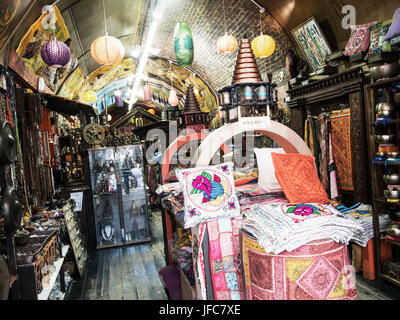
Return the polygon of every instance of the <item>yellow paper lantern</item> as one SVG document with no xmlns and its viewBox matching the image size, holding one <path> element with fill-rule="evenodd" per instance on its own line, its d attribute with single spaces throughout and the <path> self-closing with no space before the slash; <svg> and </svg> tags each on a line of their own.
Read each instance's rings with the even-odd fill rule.
<svg viewBox="0 0 400 320">
<path fill-rule="evenodd" d="M 150 109 L 146 111 L 149 111 L 147 112 L 153 115 L 155 115 L 155 110 L 154 109 Z"/>
<path fill-rule="evenodd" d="M 100 64 L 107 65 L 113 65 L 119 62 L 124 58 L 125 52 L 124 48 L 121 42 L 117 38 L 106 35 L 96 39 L 91 46 L 91 54 L 94 60 Z"/>
<path fill-rule="evenodd" d="M 270 56 L 274 53 L 276 46 L 274 39 L 270 36 L 261 34 L 261 35 L 257 37 L 251 42 L 251 46 L 254 54 L 257 58 L 265 58 Z"/>
<path fill-rule="evenodd" d="M 217 41 L 217 48 L 220 53 L 231 53 L 235 51 L 238 47 L 238 42 L 236 38 L 231 35 L 229 35 L 225 34 L 224 36 L 220 37 Z"/>
<path fill-rule="evenodd" d="M 97 99 L 97 93 L 95 91 L 91 90 L 88 90 L 84 92 L 82 97 L 85 102 L 91 103 L 96 101 Z"/>
</svg>

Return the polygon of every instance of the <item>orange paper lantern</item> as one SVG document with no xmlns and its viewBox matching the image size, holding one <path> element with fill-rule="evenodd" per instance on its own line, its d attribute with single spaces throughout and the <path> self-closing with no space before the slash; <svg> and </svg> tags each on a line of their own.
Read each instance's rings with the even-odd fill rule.
<svg viewBox="0 0 400 320">
<path fill-rule="evenodd" d="M 217 48 L 220 53 L 231 53 L 235 51 L 238 47 L 238 42 L 236 38 L 231 35 L 229 35 L 225 34 L 224 36 L 220 37 L 217 41 Z"/>
<path fill-rule="evenodd" d="M 153 109 L 149 109 L 148 112 L 149 113 L 153 115 L 155 115 L 155 110 Z"/>
<path fill-rule="evenodd" d="M 91 54 L 94 60 L 100 64 L 107 65 L 113 65 L 119 62 L 124 58 L 125 52 L 124 48 L 121 42 L 117 38 L 106 35 L 96 39 L 91 46 Z"/>
</svg>

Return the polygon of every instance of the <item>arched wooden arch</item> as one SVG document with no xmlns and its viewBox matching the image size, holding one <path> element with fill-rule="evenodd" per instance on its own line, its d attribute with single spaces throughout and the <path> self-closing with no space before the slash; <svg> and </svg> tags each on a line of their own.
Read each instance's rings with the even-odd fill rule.
<svg viewBox="0 0 400 320">
<path fill-rule="evenodd" d="M 288 127 L 278 122 L 270 120 L 269 122 L 266 118 L 247 118 L 247 119 L 226 125 L 217 129 L 207 136 L 196 151 L 192 161 L 196 167 L 209 165 L 213 155 L 217 152 L 221 145 L 235 136 L 242 133 L 252 131 L 262 134 L 274 140 L 284 149 L 286 153 L 297 153 L 301 154 L 312 155 L 310 150 L 302 138 L 294 131 Z"/>
<path fill-rule="evenodd" d="M 165 181 L 170 171 L 171 167 L 171 162 L 175 153 L 183 146 L 188 143 L 192 141 L 201 141 L 205 139 L 209 135 L 206 133 L 201 133 L 192 131 L 193 132 L 187 135 L 181 135 L 176 138 L 168 147 L 164 153 L 161 163 L 161 176 L 163 184 L 168 182 Z M 165 209 L 162 209 L 163 216 L 162 220 L 163 226 L 164 241 L 165 247 L 164 251 L 167 264 L 171 262 L 172 260 L 171 252 L 170 252 L 168 244 L 173 237 L 172 222 L 171 218 Z M 230 148 L 224 143 L 221 143 L 217 149 L 221 149 L 224 154 L 231 152 Z"/>
</svg>

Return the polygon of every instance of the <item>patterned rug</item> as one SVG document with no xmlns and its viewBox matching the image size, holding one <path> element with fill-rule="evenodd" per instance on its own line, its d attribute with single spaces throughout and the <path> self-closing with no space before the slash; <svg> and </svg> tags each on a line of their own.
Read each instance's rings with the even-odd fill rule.
<svg viewBox="0 0 400 320">
<path fill-rule="evenodd" d="M 339 190 L 353 191 L 354 189 L 353 181 L 352 162 L 351 146 L 350 117 L 350 113 L 341 117 L 337 116 L 331 118 L 332 141 L 333 153 L 336 166 L 337 170 L 337 182 Z"/>
<path fill-rule="evenodd" d="M 301 247 L 289 253 L 285 252 L 278 255 L 267 254 L 252 237 L 242 231 L 240 232 L 241 252 L 243 258 L 245 297 L 249 300 L 357 300 L 355 282 L 348 256 L 347 247 L 331 240 L 315 241 Z"/>
<path fill-rule="evenodd" d="M 209 255 L 211 274 L 215 300 L 243 300 L 244 296 L 243 291 L 243 284 L 241 274 L 240 247 L 239 238 L 239 231 L 241 220 L 228 218 L 220 218 L 206 222 L 207 226 L 209 241 Z"/>
</svg>

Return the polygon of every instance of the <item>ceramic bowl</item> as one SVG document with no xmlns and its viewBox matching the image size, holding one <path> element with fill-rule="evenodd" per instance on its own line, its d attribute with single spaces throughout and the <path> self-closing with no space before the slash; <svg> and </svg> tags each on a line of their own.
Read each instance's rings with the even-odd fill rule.
<svg viewBox="0 0 400 320">
<path fill-rule="evenodd" d="M 391 185 L 396 185 L 400 184 L 400 175 L 398 174 L 386 174 L 388 175 L 383 175 L 383 179 L 386 184 Z"/>
<path fill-rule="evenodd" d="M 389 143 L 394 142 L 394 141 L 396 137 L 395 135 L 375 135 L 376 142 L 380 143 L 381 144 L 385 144 Z"/>
<path fill-rule="evenodd" d="M 400 225 L 396 224 L 392 224 L 388 226 L 387 230 L 386 230 L 388 235 L 394 237 L 400 237 Z"/>
<path fill-rule="evenodd" d="M 376 155 L 376 157 L 381 158 L 382 158 L 386 157 L 386 153 L 384 152 L 377 152 Z"/>
<path fill-rule="evenodd" d="M 390 190 L 384 190 L 384 194 L 386 198 L 391 199 L 400 199 L 400 193 L 398 189 L 394 188 Z"/>
<path fill-rule="evenodd" d="M 384 102 L 377 104 L 375 109 L 378 115 L 378 117 L 382 118 L 389 117 L 392 115 L 395 110 L 395 106 L 392 104 Z"/>
<path fill-rule="evenodd" d="M 400 71 L 399 61 L 395 61 L 395 62 L 390 63 L 372 67 L 370 69 L 370 74 L 373 81 L 376 81 L 381 80 L 386 78 L 390 78 L 398 75 Z"/>
</svg>

